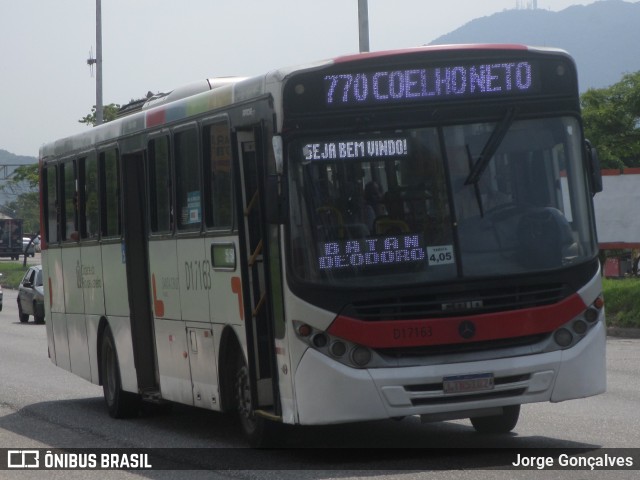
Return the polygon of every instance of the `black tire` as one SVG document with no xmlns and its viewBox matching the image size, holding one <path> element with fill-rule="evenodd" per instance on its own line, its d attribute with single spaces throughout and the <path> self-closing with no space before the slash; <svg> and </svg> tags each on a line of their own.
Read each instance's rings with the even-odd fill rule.
<svg viewBox="0 0 640 480">
<path fill-rule="evenodd" d="M 23 312 L 21 304 L 18 298 L 18 313 L 19 319 L 21 323 L 27 323 L 29 319 L 29 315 L 24 313 Z"/>
<path fill-rule="evenodd" d="M 487 434 L 505 434 L 511 432 L 515 427 L 518 421 L 520 409 L 520 405 L 504 406 L 503 409 L 503 414 L 484 417 L 479 417 L 469 418 L 475 430 L 480 433 Z"/>
<path fill-rule="evenodd" d="M 255 414 L 252 404 L 248 368 L 241 353 L 236 356 L 236 365 L 234 385 L 235 402 L 239 421 L 241 428 L 251 447 L 258 448 L 266 448 L 276 446 L 280 443 L 280 424 Z"/>
<path fill-rule="evenodd" d="M 44 316 L 39 314 L 39 309 L 35 301 L 34 300 L 33 306 L 34 318 L 34 322 L 37 324 L 41 324 L 45 323 Z"/>
<path fill-rule="evenodd" d="M 123 391 L 121 381 L 118 358 L 114 339 L 110 327 L 107 326 L 104 332 L 101 347 L 101 366 L 103 390 L 105 401 L 109 415 L 114 418 L 128 418 L 137 416 L 139 412 L 141 399 L 139 395 L 132 393 Z"/>
</svg>

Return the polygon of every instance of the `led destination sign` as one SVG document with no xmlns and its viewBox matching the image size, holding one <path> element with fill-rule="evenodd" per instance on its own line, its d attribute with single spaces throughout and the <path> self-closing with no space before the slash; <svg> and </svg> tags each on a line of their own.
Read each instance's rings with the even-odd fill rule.
<svg viewBox="0 0 640 480">
<path fill-rule="evenodd" d="M 408 155 L 408 143 L 406 138 L 393 138 L 389 139 L 349 140 L 309 143 L 303 146 L 302 151 L 303 157 L 305 161 L 318 160 L 336 160 L 388 157 L 396 157 Z"/>
<path fill-rule="evenodd" d="M 452 265 L 455 261 L 452 245 L 425 246 L 422 235 L 410 234 L 365 239 L 351 240 L 336 242 L 328 242 L 320 244 L 320 255 L 317 260 L 320 270 L 328 271 L 344 269 L 399 265 L 408 263 L 427 262 L 429 266 Z"/>
<path fill-rule="evenodd" d="M 330 106 L 354 106 L 362 104 L 390 103 L 463 97 L 481 97 L 533 93 L 539 90 L 537 63 L 522 61 L 520 62 L 479 64 L 475 65 L 455 65 L 439 67 L 398 70 L 381 70 L 373 72 L 328 75 L 324 76 L 325 96 L 325 105 Z"/>
<path fill-rule="evenodd" d="M 421 236 L 417 235 L 403 235 L 369 239 L 342 241 L 344 242 L 328 242 L 320 245 L 321 256 L 318 258 L 319 268 L 325 270 L 360 267 L 367 267 L 425 261 L 426 255 Z"/>
</svg>

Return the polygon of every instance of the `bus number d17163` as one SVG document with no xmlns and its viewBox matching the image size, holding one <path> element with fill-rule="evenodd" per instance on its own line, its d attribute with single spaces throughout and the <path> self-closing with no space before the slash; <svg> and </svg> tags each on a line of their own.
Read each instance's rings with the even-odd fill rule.
<svg viewBox="0 0 640 480">
<path fill-rule="evenodd" d="M 198 260 L 194 261 L 185 261 L 185 270 L 186 290 L 210 290 L 212 286 L 211 273 L 211 263 L 207 260 Z"/>
<path fill-rule="evenodd" d="M 393 329 L 393 340 L 404 340 L 409 339 L 428 338 L 433 335 L 432 326 L 416 326 L 414 327 L 402 327 Z"/>
</svg>

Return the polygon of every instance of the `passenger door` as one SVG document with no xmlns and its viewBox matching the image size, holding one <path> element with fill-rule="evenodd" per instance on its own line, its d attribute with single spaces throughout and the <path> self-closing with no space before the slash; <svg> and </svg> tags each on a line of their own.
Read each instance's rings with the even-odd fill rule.
<svg viewBox="0 0 640 480">
<path fill-rule="evenodd" d="M 264 410 L 277 416 L 280 412 L 275 374 L 276 369 L 273 318 L 270 302 L 269 277 L 267 270 L 268 237 L 266 233 L 264 213 L 265 180 L 264 165 L 266 155 L 262 147 L 261 128 L 257 126 L 250 130 L 236 131 L 236 149 L 238 161 L 238 190 L 241 221 L 239 226 L 240 234 L 240 254 L 243 270 L 243 292 L 248 359 L 251 381 L 253 405 L 256 410 Z"/>
<path fill-rule="evenodd" d="M 123 200 L 127 213 L 124 217 L 124 231 L 127 281 L 133 351 L 139 390 L 148 393 L 157 392 L 155 341 L 152 316 L 148 261 L 146 193 L 144 154 L 140 152 L 122 155 Z"/>
</svg>

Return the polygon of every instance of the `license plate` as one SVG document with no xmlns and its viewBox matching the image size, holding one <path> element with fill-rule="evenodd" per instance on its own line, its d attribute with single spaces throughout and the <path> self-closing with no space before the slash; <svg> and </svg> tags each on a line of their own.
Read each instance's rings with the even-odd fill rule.
<svg viewBox="0 0 640 480">
<path fill-rule="evenodd" d="M 444 377 L 443 382 L 443 393 L 448 394 L 469 393 L 490 390 L 494 389 L 494 376 L 490 373 L 484 373 L 482 374 L 476 374 Z"/>
</svg>

